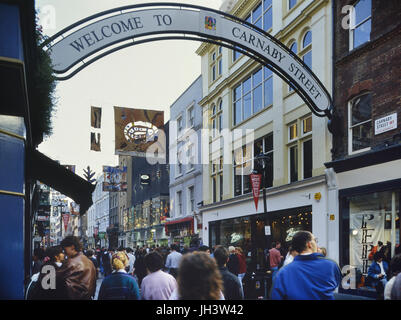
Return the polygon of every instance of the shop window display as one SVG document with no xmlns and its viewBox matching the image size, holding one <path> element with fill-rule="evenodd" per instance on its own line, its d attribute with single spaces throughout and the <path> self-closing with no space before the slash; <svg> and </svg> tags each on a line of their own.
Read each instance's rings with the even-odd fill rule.
<svg viewBox="0 0 401 320">
<path fill-rule="evenodd" d="M 248 271 L 265 270 L 267 266 L 266 263 L 266 253 L 271 247 L 271 241 L 281 241 L 283 253 L 284 257 L 292 240 L 293 235 L 300 230 L 305 230 L 312 231 L 312 217 L 311 206 L 303 207 L 271 212 L 267 215 L 262 214 L 254 215 L 232 219 L 223 220 L 210 223 L 210 242 L 211 246 L 218 245 L 241 247 L 246 257 Z"/>
<path fill-rule="evenodd" d="M 400 232 L 399 213 L 400 191 L 392 191 L 378 192 L 361 195 L 352 196 L 345 198 L 345 210 L 349 209 L 349 233 L 348 237 L 349 255 L 349 265 L 356 268 L 357 280 L 357 287 L 364 289 L 373 289 L 368 274 L 368 269 L 372 262 L 370 253 L 380 240 L 384 245 L 388 244 L 388 255 L 383 259 L 389 262 L 394 253 L 395 247 L 400 244 Z"/>
</svg>

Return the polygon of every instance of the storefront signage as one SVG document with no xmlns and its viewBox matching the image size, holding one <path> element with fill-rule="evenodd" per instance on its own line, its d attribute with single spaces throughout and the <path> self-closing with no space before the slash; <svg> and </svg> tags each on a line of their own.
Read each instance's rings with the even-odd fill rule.
<svg viewBox="0 0 401 320">
<path fill-rule="evenodd" d="M 397 128 L 397 113 L 395 113 L 385 117 L 375 120 L 375 135 L 376 135 L 392 130 Z"/>
<path fill-rule="evenodd" d="M 252 189 L 254 201 L 255 202 L 256 212 L 258 209 L 258 201 L 260 192 L 260 188 L 262 175 L 260 174 L 251 174 L 250 176 Z"/>
<path fill-rule="evenodd" d="M 305 102 L 315 114 L 322 117 L 331 114 L 329 110 L 332 104 L 330 96 L 315 74 L 309 69 L 301 59 L 278 40 L 270 35 L 252 25 L 245 24 L 243 20 L 223 12 L 193 5 L 167 3 L 165 4 L 145 4 L 135 5 L 118 8 L 86 18 L 61 31 L 44 43 L 49 50 L 54 72 L 60 75 L 57 79 L 62 80 L 69 78 L 99 58 L 95 56 L 91 59 L 94 54 L 99 51 L 123 41 L 132 40 L 129 44 L 125 43 L 118 47 L 114 46 L 107 51 L 103 52 L 102 56 L 131 45 L 163 39 L 155 35 L 172 34 L 171 38 L 177 39 L 198 40 L 207 39 L 212 42 L 218 42 L 230 48 L 236 47 L 251 55 L 292 84 Z M 82 62 L 84 63 L 70 72 L 73 67 Z"/>
</svg>

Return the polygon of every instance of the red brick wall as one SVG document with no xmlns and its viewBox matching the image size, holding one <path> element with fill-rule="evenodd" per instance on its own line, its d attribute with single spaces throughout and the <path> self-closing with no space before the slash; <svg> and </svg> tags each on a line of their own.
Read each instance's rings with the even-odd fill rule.
<svg viewBox="0 0 401 320">
<path fill-rule="evenodd" d="M 372 91 L 372 120 L 373 136 L 372 147 L 381 147 L 387 142 L 392 142 L 394 135 L 401 133 L 401 0 L 372 0 L 372 24 L 371 41 L 349 52 L 349 30 L 343 29 L 341 24 L 345 14 L 341 13 L 342 7 L 356 1 L 340 0 L 335 2 L 336 9 L 334 30 L 335 56 L 334 103 L 335 109 L 342 118 L 341 122 L 343 134 L 333 138 L 333 160 L 343 158 L 348 155 L 348 101 L 353 97 L 364 91 Z M 374 136 L 374 121 L 384 116 L 397 112 L 397 129 Z"/>
</svg>

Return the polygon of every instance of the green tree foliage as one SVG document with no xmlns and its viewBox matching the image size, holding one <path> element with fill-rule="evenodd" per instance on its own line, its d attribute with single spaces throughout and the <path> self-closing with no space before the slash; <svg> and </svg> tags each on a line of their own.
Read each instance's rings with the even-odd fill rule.
<svg viewBox="0 0 401 320">
<path fill-rule="evenodd" d="M 45 39 L 42 33 L 42 28 L 37 26 L 35 35 L 36 45 L 35 56 L 36 60 L 33 69 L 32 93 L 30 99 L 30 113 L 32 132 L 33 143 L 36 146 L 42 142 L 44 136 L 50 136 L 52 133 L 52 115 L 55 110 L 56 104 L 55 91 L 56 85 L 56 81 L 53 75 L 51 60 L 48 52 L 42 49 L 40 45 Z"/>
</svg>

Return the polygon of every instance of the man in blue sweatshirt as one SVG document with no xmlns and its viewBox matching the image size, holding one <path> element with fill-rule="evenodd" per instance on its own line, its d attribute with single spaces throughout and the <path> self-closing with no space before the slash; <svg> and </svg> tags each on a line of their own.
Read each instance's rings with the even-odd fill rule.
<svg viewBox="0 0 401 320">
<path fill-rule="evenodd" d="M 317 252 L 317 239 L 309 231 L 298 231 L 294 236 L 292 242 L 292 247 L 300 254 L 295 257 L 293 262 L 282 268 L 277 274 L 273 284 L 271 295 L 271 299 L 276 300 L 334 300 L 334 290 L 338 287 L 341 282 L 342 275 L 337 263 L 324 257 L 323 255 Z"/>
</svg>

